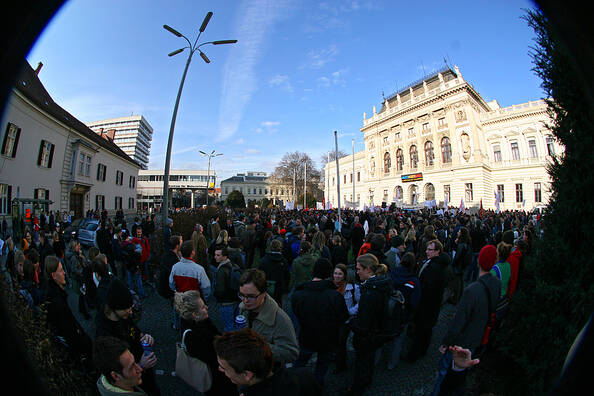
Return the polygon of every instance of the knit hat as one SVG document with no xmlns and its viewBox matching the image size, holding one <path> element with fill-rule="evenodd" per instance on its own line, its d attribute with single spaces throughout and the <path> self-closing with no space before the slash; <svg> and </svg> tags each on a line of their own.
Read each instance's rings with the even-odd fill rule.
<svg viewBox="0 0 594 396">
<path fill-rule="evenodd" d="M 502 237 L 502 241 L 508 244 L 514 244 L 514 231 L 510 230 L 508 230 L 504 232 Z"/>
<path fill-rule="evenodd" d="M 280 229 L 279 232 L 280 235 L 285 235 L 287 231 L 285 230 L 287 229 L 282 228 L 284 229 Z"/>
<path fill-rule="evenodd" d="M 396 248 L 402 245 L 404 245 L 404 241 L 400 236 L 396 235 L 390 239 L 390 246 Z"/>
<path fill-rule="evenodd" d="M 497 256 L 497 250 L 495 246 L 491 245 L 485 245 L 481 250 L 479 254 L 478 260 L 479 266 L 483 271 L 490 271 L 496 262 Z"/>
<path fill-rule="evenodd" d="M 113 310 L 123 310 L 131 308 L 133 304 L 133 300 L 130 291 L 126 285 L 119 279 L 116 278 L 111 281 L 107 294 L 107 305 Z"/>
</svg>

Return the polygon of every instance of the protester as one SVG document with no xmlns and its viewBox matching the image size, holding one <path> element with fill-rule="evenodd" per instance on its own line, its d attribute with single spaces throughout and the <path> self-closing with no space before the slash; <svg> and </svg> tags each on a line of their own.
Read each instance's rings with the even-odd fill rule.
<svg viewBox="0 0 594 396">
<path fill-rule="evenodd" d="M 342 294 L 346 304 L 349 315 L 349 317 L 341 326 L 338 335 L 338 340 L 337 351 L 335 357 L 335 368 L 334 373 L 339 373 L 345 371 L 347 367 L 347 353 L 346 348 L 348 338 L 351 332 L 351 321 L 358 311 L 358 305 L 361 298 L 360 288 L 358 284 L 354 282 L 354 279 L 349 279 L 347 268 L 344 264 L 337 264 L 333 273 L 333 280 L 338 292 Z"/>
<path fill-rule="evenodd" d="M 142 396 L 148 395 L 139 387 L 142 383 L 142 367 L 136 363 L 134 356 L 126 342 L 114 337 L 102 336 L 95 339 L 93 347 L 93 359 L 95 366 L 101 374 L 97 382 L 97 388 L 101 396 L 114 396 L 119 395 Z"/>
</svg>

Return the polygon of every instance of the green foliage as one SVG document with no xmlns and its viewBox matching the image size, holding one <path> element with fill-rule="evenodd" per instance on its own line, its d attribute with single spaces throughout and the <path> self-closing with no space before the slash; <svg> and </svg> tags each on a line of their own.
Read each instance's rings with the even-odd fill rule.
<svg viewBox="0 0 594 396">
<path fill-rule="evenodd" d="M 230 193 L 227 198 L 224 205 L 235 209 L 240 208 L 245 208 L 246 206 L 245 199 L 243 195 L 240 191 L 235 190 Z"/>
<path fill-rule="evenodd" d="M 306 194 L 306 203 L 308 208 L 316 208 L 316 197 L 308 191 Z M 304 199 L 303 194 L 301 194 L 295 203 L 295 207 L 297 207 L 297 205 L 303 205 Z"/>
<path fill-rule="evenodd" d="M 570 56 L 565 46 L 556 38 L 548 20 L 539 12 L 529 12 L 526 19 L 537 35 L 535 47 L 532 54 L 536 72 L 543 80 L 542 86 L 547 97 L 552 124 L 548 126 L 555 137 L 565 148 L 564 154 L 556 157 L 548 170 L 552 180 L 551 188 L 553 192 L 544 220 L 544 233 L 534 252 L 523 264 L 516 294 L 505 324 L 498 337 L 496 347 L 522 370 L 506 381 L 506 394 L 540 395 L 546 393 L 558 378 L 568 351 L 576 336 L 587 321 L 594 308 L 594 269 L 591 251 L 594 241 L 591 222 L 594 218 L 594 207 L 582 201 L 589 196 L 594 182 L 594 174 L 589 167 L 592 157 L 591 150 L 594 138 L 594 121 L 591 110 L 584 99 L 585 95 L 573 69 Z"/>
</svg>

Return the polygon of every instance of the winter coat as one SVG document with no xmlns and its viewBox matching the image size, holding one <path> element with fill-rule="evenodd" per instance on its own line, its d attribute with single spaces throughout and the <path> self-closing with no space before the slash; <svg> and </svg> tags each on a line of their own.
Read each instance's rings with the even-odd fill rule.
<svg viewBox="0 0 594 396">
<path fill-rule="evenodd" d="M 293 325 L 289 317 L 270 296 L 266 295 L 265 300 L 262 306 L 255 317 L 250 318 L 250 314 L 242 301 L 239 306 L 239 312 L 248 318 L 248 326 L 265 338 L 270 345 L 274 361 L 283 364 L 296 361 L 299 354 L 299 349 Z"/>
<path fill-rule="evenodd" d="M 165 298 L 172 298 L 174 294 L 169 285 L 169 279 L 171 272 L 173 266 L 180 260 L 177 254 L 170 250 L 162 255 L 160 264 L 159 269 L 159 276 L 158 291 L 161 296 Z"/>
<path fill-rule="evenodd" d="M 330 352 L 336 348 L 338 340 L 337 335 L 342 324 L 348 319 L 349 315 L 344 298 L 337 290 L 333 282 L 329 280 L 321 280 L 319 281 L 310 281 L 297 286 L 291 300 L 292 308 L 299 322 L 300 327 L 299 336 L 299 342 L 301 347 L 308 350 L 323 352 Z"/>
<path fill-rule="evenodd" d="M 390 272 L 390 276 L 394 289 L 400 290 L 405 298 L 405 304 L 409 318 L 418 308 L 420 301 L 422 292 L 421 288 L 421 284 L 417 276 L 406 268 L 401 266 L 397 266 Z"/>
<path fill-rule="evenodd" d="M 333 266 L 335 266 L 340 263 L 344 264 L 348 264 L 348 255 L 347 251 L 343 245 L 333 245 L 330 251 Z"/>
<path fill-rule="evenodd" d="M 457 245 L 456 249 L 456 253 L 453 260 L 452 265 L 453 272 L 456 274 L 462 274 L 467 267 L 472 264 L 472 251 L 469 245 L 463 242 L 462 242 Z"/>
<path fill-rule="evenodd" d="M 386 294 L 392 289 L 391 280 L 384 275 L 372 277 L 363 282 L 360 286 L 361 296 L 359 303 L 358 311 L 352 322 L 352 328 L 354 333 L 363 336 L 368 336 L 378 333 L 381 328 L 381 321 L 384 314 L 384 307 Z"/>
<path fill-rule="evenodd" d="M 219 264 L 216 273 L 216 278 L 214 291 L 214 295 L 219 303 L 231 303 L 238 302 L 239 299 L 237 294 L 239 290 L 231 288 L 231 278 L 233 267 L 234 265 L 237 270 L 239 268 L 236 264 L 232 263 L 229 259 Z"/>
<path fill-rule="evenodd" d="M 181 257 L 183 258 L 173 266 L 169 278 L 169 284 L 172 291 L 183 292 L 190 290 L 197 290 L 201 293 L 201 297 L 206 301 L 211 293 L 211 283 L 207 276 L 203 267 L 189 259 Z"/>
<path fill-rule="evenodd" d="M 288 264 L 281 252 L 267 252 L 265 256 L 261 259 L 259 269 L 265 272 L 267 281 L 275 281 L 275 290 L 273 298 L 280 304 L 283 295 L 289 291 L 290 274 L 288 268 Z"/>
<path fill-rule="evenodd" d="M 322 395 L 322 389 L 313 376 L 309 368 L 300 368 L 286 369 L 282 368 L 274 371 L 273 375 L 254 385 L 247 387 L 240 387 L 240 394 L 244 396 L 268 396 L 272 395 L 295 396 L 318 396 Z"/>
<path fill-rule="evenodd" d="M 489 317 L 489 308 L 488 304 L 489 300 L 485 288 L 481 283 L 482 281 L 486 285 L 490 296 L 491 306 L 491 310 L 495 312 L 500 293 L 501 285 L 501 281 L 490 273 L 480 276 L 480 281 L 473 282 L 465 288 L 461 298 L 456 307 L 456 312 L 448 327 L 448 330 L 440 345 L 449 346 L 457 345 L 472 350 L 478 347 L 481 343 L 487 321 Z"/>
<path fill-rule="evenodd" d="M 292 289 L 297 285 L 301 283 L 306 282 L 312 279 L 313 268 L 318 257 L 312 253 L 307 253 L 302 255 L 295 259 L 293 263 L 289 287 Z"/>
<path fill-rule="evenodd" d="M 109 383 L 104 375 L 101 375 L 97 381 L 96 385 L 101 396 L 145 396 L 148 394 L 139 387 L 134 387 L 134 392 L 126 391 L 113 385 Z"/>
<path fill-rule="evenodd" d="M 400 266 L 400 251 L 396 248 L 391 247 L 385 254 L 386 258 L 385 264 L 387 265 L 390 271 Z"/>
<path fill-rule="evenodd" d="M 450 261 L 449 256 L 445 253 L 441 253 L 440 255 L 429 260 L 429 262 L 421 268 L 421 272 L 419 276 L 422 291 L 419 305 L 415 319 L 417 325 L 425 327 L 433 327 L 437 321 L 440 309 L 444 291 L 447 281 L 447 271 Z"/>
</svg>

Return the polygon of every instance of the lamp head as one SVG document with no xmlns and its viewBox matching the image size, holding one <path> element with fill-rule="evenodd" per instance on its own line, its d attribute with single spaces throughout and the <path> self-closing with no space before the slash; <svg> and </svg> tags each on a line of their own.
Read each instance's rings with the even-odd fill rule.
<svg viewBox="0 0 594 396">
<path fill-rule="evenodd" d="M 163 28 L 167 30 L 178 37 L 182 37 L 182 34 L 177 31 L 169 26 L 167 25 L 163 25 Z"/>
</svg>

